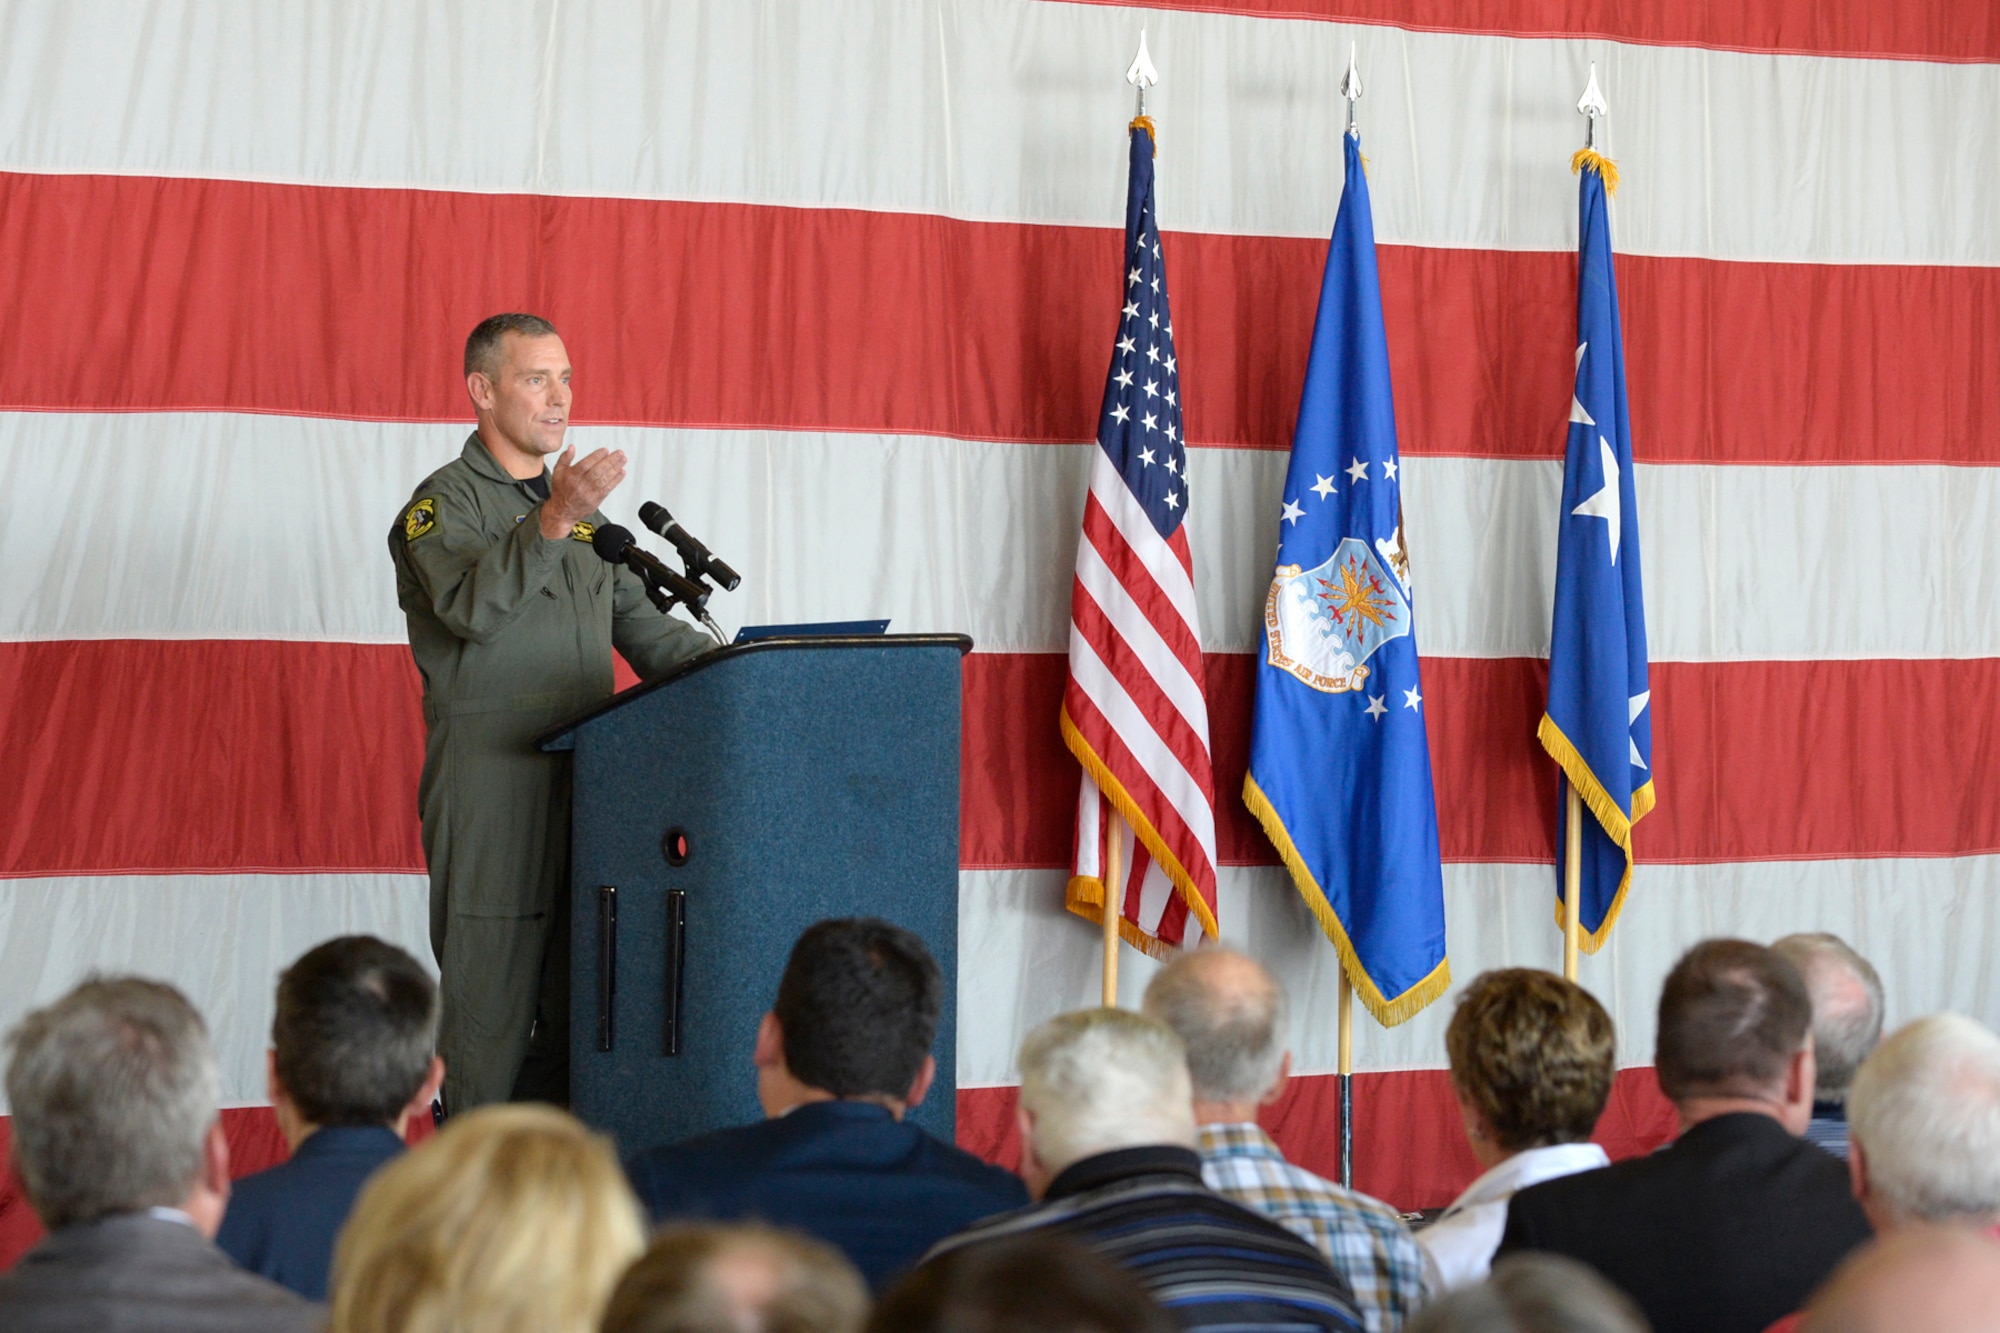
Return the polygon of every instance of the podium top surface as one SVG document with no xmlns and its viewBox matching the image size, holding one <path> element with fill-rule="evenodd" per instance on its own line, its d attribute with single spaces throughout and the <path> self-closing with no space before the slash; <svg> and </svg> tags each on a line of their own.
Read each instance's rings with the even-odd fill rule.
<svg viewBox="0 0 2000 1333">
<path fill-rule="evenodd" d="M 580 727 L 638 698 L 726 661 L 749 655 L 815 649 L 883 648 L 896 649 L 925 648 L 954 648 L 962 655 L 972 650 L 972 638 L 962 634 L 909 634 L 893 635 L 863 634 L 780 637 L 765 638 L 723 645 L 688 660 L 664 676 L 635 685 L 553 725 L 535 737 L 536 748 L 545 751 L 572 749 L 572 737 Z"/>
</svg>

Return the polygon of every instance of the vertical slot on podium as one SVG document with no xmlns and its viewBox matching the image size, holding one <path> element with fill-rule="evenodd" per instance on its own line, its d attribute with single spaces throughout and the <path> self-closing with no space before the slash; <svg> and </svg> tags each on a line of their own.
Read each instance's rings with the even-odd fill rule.
<svg viewBox="0 0 2000 1333">
<path fill-rule="evenodd" d="M 686 935 L 686 891 L 671 890 L 666 893 L 665 966 L 663 1004 L 663 1056 L 674 1057 L 681 1053 L 682 1032 L 681 1013 Z"/>
<path fill-rule="evenodd" d="M 616 987 L 617 894 L 615 886 L 600 886 L 598 894 L 598 975 L 597 998 L 597 1050 L 607 1052 L 614 1050 L 614 1020 L 613 1015 Z"/>
</svg>

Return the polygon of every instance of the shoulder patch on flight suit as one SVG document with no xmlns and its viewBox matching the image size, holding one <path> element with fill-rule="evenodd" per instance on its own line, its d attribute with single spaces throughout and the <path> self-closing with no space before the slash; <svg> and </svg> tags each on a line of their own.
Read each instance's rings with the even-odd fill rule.
<svg viewBox="0 0 2000 1333">
<path fill-rule="evenodd" d="M 437 526 L 437 512 L 436 499 L 424 496 L 411 506 L 405 516 L 403 524 L 406 541 L 413 541 L 432 531 Z"/>
<path fill-rule="evenodd" d="M 583 542 L 591 542 L 596 530 L 594 524 L 587 522 L 580 521 L 575 523 L 570 534 L 572 539 Z"/>
</svg>

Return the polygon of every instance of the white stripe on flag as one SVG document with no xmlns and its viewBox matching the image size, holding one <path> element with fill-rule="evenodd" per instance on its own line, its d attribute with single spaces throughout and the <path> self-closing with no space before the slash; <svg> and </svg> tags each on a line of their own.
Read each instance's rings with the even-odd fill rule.
<svg viewBox="0 0 2000 1333">
<path fill-rule="evenodd" d="M 1110 623 L 1110 627 L 1138 657 L 1142 666 L 1205 745 L 1208 741 L 1208 717 L 1202 683 L 1191 675 L 1187 666 L 1167 643 L 1088 539 L 1079 542 L 1076 578 Z"/>
</svg>

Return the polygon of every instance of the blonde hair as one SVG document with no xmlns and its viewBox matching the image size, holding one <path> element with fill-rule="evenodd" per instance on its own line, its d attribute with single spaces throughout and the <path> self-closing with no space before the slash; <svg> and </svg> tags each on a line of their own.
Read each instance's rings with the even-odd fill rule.
<svg viewBox="0 0 2000 1333">
<path fill-rule="evenodd" d="M 437 1138 L 384 1167 L 364 1189 L 338 1240 L 333 1264 L 330 1333 L 592 1333 L 618 1276 L 644 1246 L 643 1216 L 608 1143 L 568 1115 L 544 1105 L 489 1106 L 450 1119 Z"/>
</svg>

